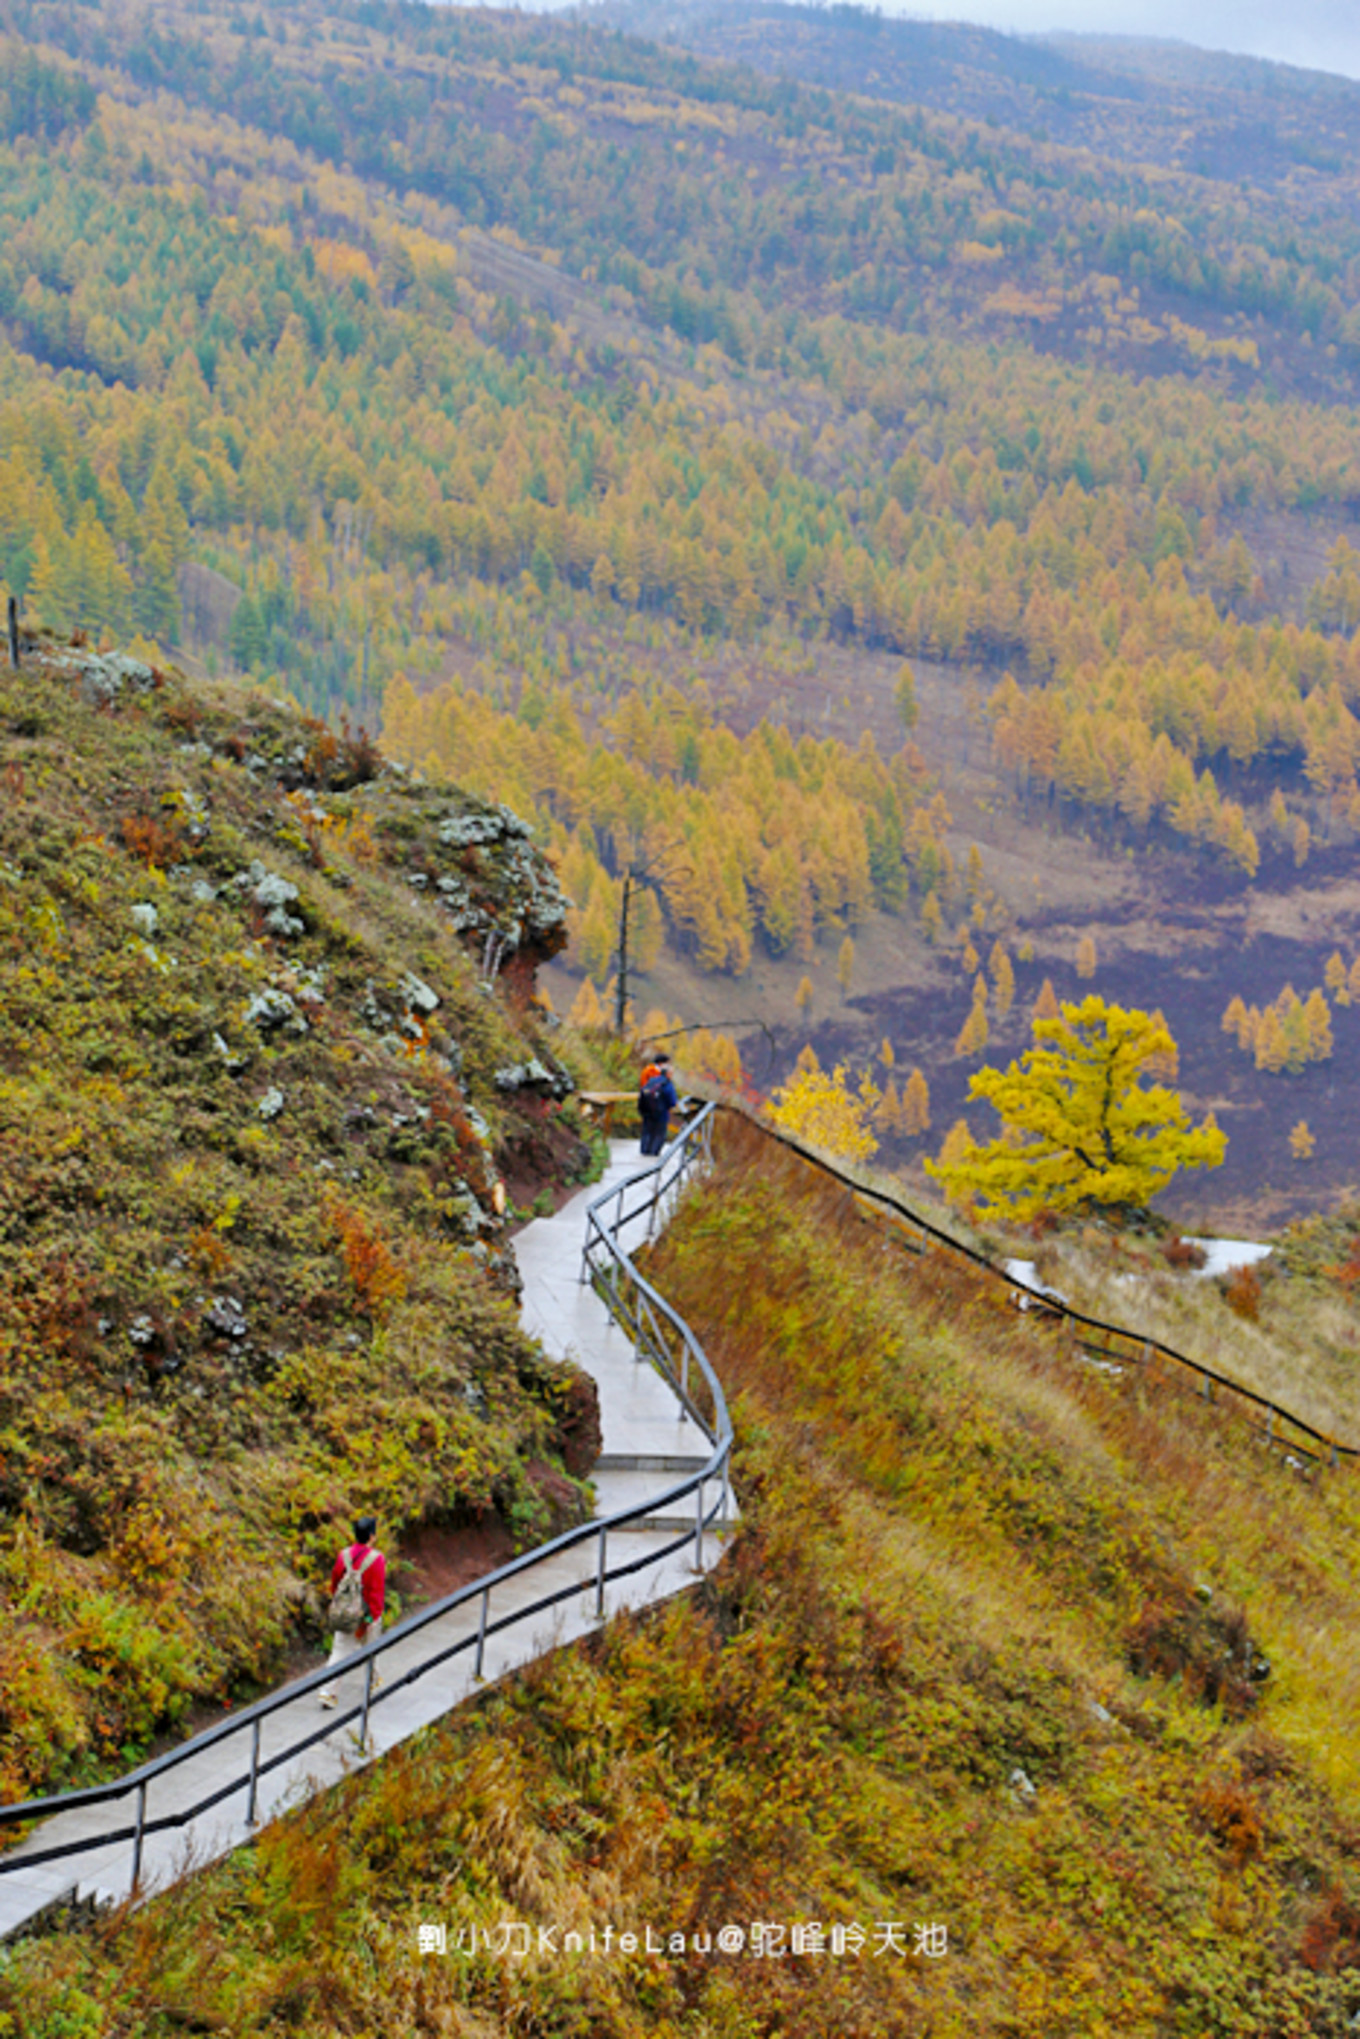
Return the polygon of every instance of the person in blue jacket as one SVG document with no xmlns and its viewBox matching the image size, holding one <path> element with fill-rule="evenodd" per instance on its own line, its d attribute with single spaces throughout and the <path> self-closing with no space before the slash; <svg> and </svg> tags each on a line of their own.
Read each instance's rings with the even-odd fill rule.
<svg viewBox="0 0 1360 2039">
<path fill-rule="evenodd" d="M 660 1051 L 653 1061 L 643 1070 L 639 1086 L 638 1107 L 641 1120 L 641 1153 L 645 1156 L 655 1156 L 661 1153 L 665 1145 L 670 1115 L 678 1103 L 678 1095 L 670 1073 L 670 1056 Z"/>
</svg>

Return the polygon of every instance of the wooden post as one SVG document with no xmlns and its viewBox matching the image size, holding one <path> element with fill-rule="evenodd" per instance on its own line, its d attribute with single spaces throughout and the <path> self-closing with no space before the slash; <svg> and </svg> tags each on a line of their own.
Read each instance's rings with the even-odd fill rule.
<svg viewBox="0 0 1360 2039">
<path fill-rule="evenodd" d="M 620 906 L 615 1023 L 615 1032 L 622 1036 L 625 1028 L 627 1003 L 628 955 L 628 917 L 633 874 L 630 867 L 624 870 Z"/>
<path fill-rule="evenodd" d="M 16 598 L 11 594 L 8 599 L 8 654 L 11 667 L 17 671 L 20 666 L 20 657 L 18 623 L 18 610 Z"/>
</svg>

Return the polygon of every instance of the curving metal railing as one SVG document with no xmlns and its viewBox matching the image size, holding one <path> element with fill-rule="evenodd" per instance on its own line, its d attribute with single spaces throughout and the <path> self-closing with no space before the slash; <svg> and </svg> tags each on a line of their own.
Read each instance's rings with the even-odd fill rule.
<svg viewBox="0 0 1360 2039">
<path fill-rule="evenodd" d="M 319 1691 L 332 1677 L 326 1665 L 110 1783 L 0 1806 L 0 1831 L 70 1812 L 127 1802 L 127 1821 L 46 1848 L 23 1843 L 0 1857 L 0 1876 L 132 1842 L 131 1894 L 141 1885 L 144 1843 L 153 1834 L 183 1828 L 234 1796 L 244 1794 L 246 1827 L 256 1826 L 260 1780 L 355 1722 L 360 1749 L 367 1748 L 370 1716 L 377 1707 L 463 1652 L 474 1651 L 474 1678 L 481 1679 L 487 1638 L 536 1618 L 593 1586 L 595 1616 L 603 1618 L 606 1585 L 640 1572 L 692 1543 L 696 1570 L 703 1571 L 705 1531 L 726 1524 L 730 1506 L 729 1469 L 732 1429 L 721 1384 L 689 1328 L 633 1263 L 627 1241 L 640 1228 L 649 1240 L 689 1177 L 709 1164 L 715 1104 L 708 1104 L 660 1156 L 599 1196 L 588 1206 L 583 1281 L 590 1281 L 614 1318 L 634 1340 L 639 1362 L 655 1364 L 710 1447 L 704 1466 L 637 1505 L 572 1529 L 407 1617 L 345 1660 L 345 1677 L 363 1671 L 363 1697 L 348 1709 L 329 1714 L 324 1724 L 263 1753 L 260 1733 L 265 1722 Z M 157 1812 L 152 1788 L 215 1745 L 250 1731 L 250 1754 L 242 1767 L 191 1806 Z M 592 1540 L 596 1547 L 593 1580 L 579 1578 L 497 1618 L 492 1605 L 497 1588 Z M 694 1526 L 639 1555 L 609 1560 L 609 1537 L 694 1494 Z M 378 1666 L 394 1649 L 461 1608 L 478 1603 L 476 1630 L 437 1648 L 378 1685 Z"/>
<path fill-rule="evenodd" d="M 320 1690 L 331 1676 L 327 1665 L 111 1783 L 0 1807 L 0 1830 L 69 1812 L 129 1801 L 130 1821 L 50 1847 L 23 1845 L 0 1856 L 0 1876 L 132 1842 L 131 1891 L 140 1888 L 143 1844 L 152 1834 L 184 1827 L 235 1795 L 245 1793 L 245 1825 L 255 1826 L 260 1779 L 356 1722 L 360 1748 L 366 1747 L 371 1711 L 457 1655 L 474 1650 L 474 1676 L 480 1679 L 487 1638 L 537 1617 L 593 1586 L 595 1616 L 603 1616 L 606 1584 L 633 1575 L 692 1543 L 696 1570 L 703 1572 L 705 1532 L 729 1520 L 732 1429 L 722 1386 L 695 1334 L 635 1265 L 628 1243 L 651 1239 L 689 1177 L 710 1164 L 715 1120 L 725 1113 L 846 1188 L 864 1216 L 893 1224 L 911 1252 L 943 1251 L 1004 1284 L 1012 1296 L 1068 1327 L 1086 1350 L 1150 1367 L 1160 1362 L 1194 1379 L 1205 1398 L 1233 1399 L 1264 1426 L 1272 1443 L 1333 1464 L 1360 1452 L 1227 1375 L 1140 1333 L 1096 1319 L 1051 1294 L 1024 1284 L 893 1194 L 856 1176 L 727 1100 L 709 1102 L 658 1159 L 601 1193 L 588 1207 L 582 1273 L 634 1345 L 639 1364 L 650 1364 L 662 1375 L 710 1448 L 704 1465 L 634 1507 L 575 1528 L 413 1614 L 345 1661 L 346 1674 L 363 1671 L 362 1700 L 275 1750 L 261 1752 L 261 1728 L 270 1718 Z M 206 1749 L 249 1730 L 251 1751 L 245 1766 L 191 1806 L 157 1813 L 151 1805 L 152 1787 Z M 593 1581 L 578 1579 L 497 1617 L 491 1603 L 498 1587 L 593 1539 L 596 1547 Z M 378 1688 L 377 1665 L 389 1652 L 465 1605 L 478 1609 L 475 1630 L 424 1655 Z M 610 1562 L 609 1538 L 693 1494 L 694 1525 L 639 1555 Z"/>
</svg>

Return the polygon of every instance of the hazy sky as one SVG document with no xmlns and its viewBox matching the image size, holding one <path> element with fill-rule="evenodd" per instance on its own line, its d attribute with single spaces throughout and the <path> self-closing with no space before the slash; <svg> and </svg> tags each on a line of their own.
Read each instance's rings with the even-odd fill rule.
<svg viewBox="0 0 1360 2039">
<path fill-rule="evenodd" d="M 938 20 L 965 20 L 1005 30 L 1038 33 L 1054 30 L 1138 34 L 1176 38 L 1207 48 L 1267 57 L 1308 68 L 1335 71 L 1360 79 L 1360 0 L 951 0 L 881 0 L 885 11 Z"/>
</svg>

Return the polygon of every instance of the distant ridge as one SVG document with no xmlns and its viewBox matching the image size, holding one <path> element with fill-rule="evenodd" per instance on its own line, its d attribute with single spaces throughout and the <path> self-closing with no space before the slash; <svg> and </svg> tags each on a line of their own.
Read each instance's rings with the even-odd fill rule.
<svg viewBox="0 0 1360 2039">
<path fill-rule="evenodd" d="M 773 75 L 934 110 L 1127 161 L 1137 161 L 1277 190 L 1300 186 L 1309 203 L 1318 198 L 1320 181 L 1344 174 L 1360 147 L 1360 83 L 1338 75 L 1151 37 L 1061 33 L 1034 38 L 970 24 L 894 18 L 854 6 L 809 7 L 782 0 L 601 0 L 578 10 L 581 18 Z"/>
</svg>

